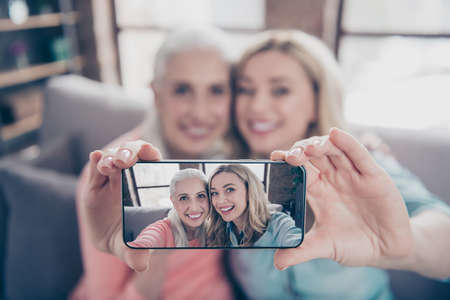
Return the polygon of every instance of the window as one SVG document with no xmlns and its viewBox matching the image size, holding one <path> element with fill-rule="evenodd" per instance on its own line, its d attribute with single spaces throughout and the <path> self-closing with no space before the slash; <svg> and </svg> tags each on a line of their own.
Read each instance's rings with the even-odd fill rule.
<svg viewBox="0 0 450 300">
<path fill-rule="evenodd" d="M 346 118 L 351 122 L 367 125 L 408 128 L 441 128 L 450 129 L 450 117 L 448 113 L 450 106 L 450 46 L 450 2 L 445 0 L 422 1 L 418 0 L 377 1 L 345 0 L 342 19 L 342 32 L 339 50 L 339 60 L 343 70 L 347 88 L 345 107 Z"/>
</svg>

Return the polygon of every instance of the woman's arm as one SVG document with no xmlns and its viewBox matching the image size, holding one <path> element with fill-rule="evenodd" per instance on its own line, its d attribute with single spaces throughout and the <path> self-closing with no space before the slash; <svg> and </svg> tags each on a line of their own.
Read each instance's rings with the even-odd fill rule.
<svg viewBox="0 0 450 300">
<path fill-rule="evenodd" d="M 134 241 L 126 243 L 131 247 L 146 248 L 154 248 L 173 247 L 174 242 L 170 243 L 171 239 L 173 242 L 173 235 L 169 225 L 167 219 L 163 220 L 159 220 L 155 222 L 144 228 Z"/>
<path fill-rule="evenodd" d="M 294 247 L 298 246 L 301 240 L 303 235 L 302 230 L 295 225 L 295 221 L 288 215 L 282 212 L 277 212 L 272 214 L 270 223 L 272 228 L 271 229 L 275 238 L 277 247 Z"/>
<path fill-rule="evenodd" d="M 365 147 L 350 135 L 340 130 L 333 129 L 329 136 L 299 141 L 289 152 L 279 151 L 272 153 L 272 159 L 285 160 L 294 165 L 304 165 L 307 171 L 307 199 L 314 212 L 315 223 L 311 231 L 306 234 L 303 244 L 295 249 L 278 250 L 275 256 L 275 264 L 279 269 L 316 258 L 329 258 L 348 266 L 371 266 L 389 268 L 400 268 L 414 271 L 434 277 L 450 277 L 450 255 L 443 255 L 450 247 L 450 224 L 449 217 L 435 212 L 420 214 L 410 220 L 402 196 L 389 175 L 377 164 Z"/>
<path fill-rule="evenodd" d="M 81 175 L 79 181 L 76 200 L 80 233 L 80 241 L 82 250 L 83 270 L 84 268 L 83 278 L 72 296 L 73 299 L 141 299 L 135 289 L 142 290 L 140 283 L 144 281 L 151 282 L 161 282 L 164 275 L 164 268 L 152 268 L 153 275 L 148 272 L 136 273 L 112 252 L 99 251 L 98 246 L 98 240 L 93 239 L 94 232 L 100 228 L 108 228 L 108 226 L 96 227 L 89 218 L 95 215 L 95 210 L 107 210 L 103 217 L 113 216 L 110 220 L 120 221 L 121 208 L 120 189 L 117 184 L 117 180 L 113 181 L 107 176 L 102 175 L 96 165 L 89 161 Z M 105 147 L 104 154 L 110 149 L 119 147 L 130 141 L 136 140 L 141 134 L 141 130 L 137 128 L 114 141 Z M 121 238 L 116 240 L 118 246 L 120 242 L 126 248 Z M 105 183 L 101 186 L 95 185 L 95 183 Z M 158 289 L 153 289 L 154 296 Z M 107 203 L 109 198 L 113 203 Z M 111 227 L 115 223 L 109 223 Z M 103 244 L 111 244 L 109 241 Z"/>
<path fill-rule="evenodd" d="M 410 223 L 413 236 L 413 245 L 408 256 L 400 259 L 389 259 L 379 264 L 377 267 L 392 269 L 400 269 L 414 271 L 422 275 L 435 278 L 448 279 L 450 276 L 450 217 L 442 212 L 434 210 L 427 210 L 410 219 Z"/>
</svg>

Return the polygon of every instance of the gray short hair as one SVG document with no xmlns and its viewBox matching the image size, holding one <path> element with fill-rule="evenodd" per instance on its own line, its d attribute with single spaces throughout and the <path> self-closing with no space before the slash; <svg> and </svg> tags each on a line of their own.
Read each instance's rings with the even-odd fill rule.
<svg viewBox="0 0 450 300">
<path fill-rule="evenodd" d="M 170 221 L 171 227 L 174 237 L 175 247 L 188 247 L 189 245 L 185 229 L 175 209 L 173 208 L 169 211 L 168 218 Z M 172 177 L 170 184 L 170 195 L 173 196 L 176 190 L 175 187 L 177 183 L 183 180 L 191 178 L 197 178 L 201 180 L 204 184 L 206 190 L 208 186 L 208 180 L 205 174 L 201 171 L 197 169 L 191 168 L 187 168 L 179 171 Z M 199 240 L 201 248 L 205 246 L 205 239 L 206 237 L 204 225 L 203 224 L 195 230 L 195 236 Z"/>
<path fill-rule="evenodd" d="M 205 174 L 201 171 L 197 169 L 191 168 L 187 168 L 179 171 L 173 176 L 170 182 L 170 194 L 171 196 L 175 195 L 176 187 L 175 189 L 176 183 L 177 183 L 186 179 L 193 178 L 197 178 L 201 180 L 204 184 L 206 189 L 208 185 L 208 180 Z"/>
<path fill-rule="evenodd" d="M 166 39 L 156 53 L 154 67 L 154 80 L 157 81 L 163 78 L 168 63 L 173 56 L 196 49 L 210 49 L 217 52 L 225 62 L 231 63 L 233 59 L 227 38 L 224 32 L 216 28 L 210 27 L 188 27 L 186 28 L 179 28 L 174 30 L 169 33 Z"/>
</svg>

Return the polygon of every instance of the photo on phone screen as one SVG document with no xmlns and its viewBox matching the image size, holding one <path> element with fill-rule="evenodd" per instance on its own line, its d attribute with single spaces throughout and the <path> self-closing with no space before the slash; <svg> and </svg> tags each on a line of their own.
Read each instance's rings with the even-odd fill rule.
<svg viewBox="0 0 450 300">
<path fill-rule="evenodd" d="M 157 162 L 138 162 L 132 168 L 122 170 L 123 239 L 130 248 L 281 248 L 297 247 L 303 241 L 305 214 L 305 170 L 301 167 L 291 166 L 283 162 L 265 161 L 161 161 Z"/>
</svg>

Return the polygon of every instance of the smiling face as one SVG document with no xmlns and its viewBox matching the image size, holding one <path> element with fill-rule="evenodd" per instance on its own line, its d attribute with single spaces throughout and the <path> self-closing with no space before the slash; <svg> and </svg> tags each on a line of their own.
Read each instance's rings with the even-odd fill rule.
<svg viewBox="0 0 450 300">
<path fill-rule="evenodd" d="M 238 76 L 238 90 L 236 98 L 236 117 L 238 128 L 253 154 L 266 156 L 273 150 L 290 148 L 294 142 L 305 137 L 308 127 L 316 118 L 314 99 L 314 93 L 311 82 L 304 70 L 297 60 L 286 54 L 274 50 L 263 52 L 255 55 L 246 62 Z"/>
<path fill-rule="evenodd" d="M 197 157 L 210 150 L 214 142 L 223 136 L 229 125 L 229 117 L 231 100 L 229 82 L 229 66 L 216 51 L 206 49 L 202 50 L 197 49 L 174 55 L 167 63 L 163 77 L 156 82 L 151 83 L 155 94 L 155 103 L 159 112 L 164 136 L 171 154 L 187 157 Z"/>
<path fill-rule="evenodd" d="M 233 221 L 236 226 L 240 229 L 242 228 L 242 222 L 243 216 L 248 204 L 247 193 L 247 189 L 244 183 L 236 174 L 228 172 L 221 172 L 214 176 L 210 183 L 211 200 L 215 209 L 220 215 L 225 222 L 229 222 Z"/>
<path fill-rule="evenodd" d="M 205 183 L 198 178 L 189 178 L 178 182 L 175 185 L 175 193 L 171 196 L 171 200 L 176 211 L 179 217 L 188 229 L 193 229 L 203 224 L 204 221 L 209 211 L 209 203 Z"/>
</svg>

